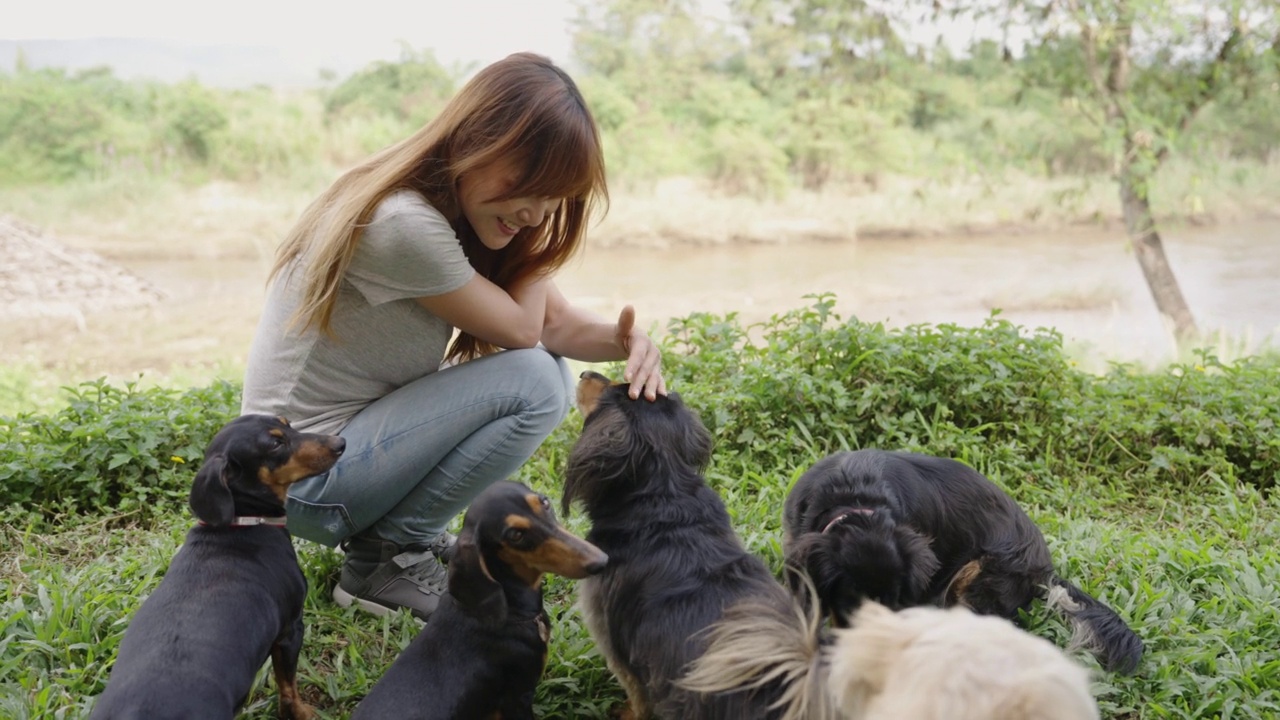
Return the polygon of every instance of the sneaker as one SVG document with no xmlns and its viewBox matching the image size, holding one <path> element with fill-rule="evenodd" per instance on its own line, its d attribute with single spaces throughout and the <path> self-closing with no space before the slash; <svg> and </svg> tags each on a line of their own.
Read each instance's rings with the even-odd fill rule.
<svg viewBox="0 0 1280 720">
<path fill-rule="evenodd" d="M 451 548 L 456 539 L 447 532 L 428 543 L 402 548 L 392 543 L 372 538 L 353 537 L 343 543 L 345 557 L 339 582 L 333 591 L 333 599 L 341 607 L 355 606 L 382 617 L 401 609 L 407 609 L 417 618 L 426 621 L 434 611 L 447 587 L 447 572 L 439 557 Z"/>
</svg>

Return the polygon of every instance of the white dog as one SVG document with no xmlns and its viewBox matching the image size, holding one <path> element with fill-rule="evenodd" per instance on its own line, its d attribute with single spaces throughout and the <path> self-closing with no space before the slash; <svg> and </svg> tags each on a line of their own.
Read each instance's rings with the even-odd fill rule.
<svg viewBox="0 0 1280 720">
<path fill-rule="evenodd" d="M 691 690 L 714 693 L 780 684 L 784 689 L 775 708 L 784 720 L 1097 720 L 1100 714 L 1090 691 L 1088 673 L 1051 642 L 1022 631 L 1006 620 L 972 613 L 964 608 L 915 607 L 896 613 L 874 602 L 865 602 L 853 616 L 849 628 L 824 630 L 815 614 L 798 609 L 790 616 L 757 605 L 732 608 L 711 633 L 708 648 L 680 683 Z"/>
</svg>

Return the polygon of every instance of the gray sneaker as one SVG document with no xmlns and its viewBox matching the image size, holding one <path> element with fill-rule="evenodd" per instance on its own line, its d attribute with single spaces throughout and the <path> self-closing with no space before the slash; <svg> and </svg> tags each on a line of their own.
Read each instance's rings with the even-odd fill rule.
<svg viewBox="0 0 1280 720">
<path fill-rule="evenodd" d="M 346 554 L 339 582 L 333 591 L 333 600 L 342 607 L 355 606 L 382 617 L 399 609 L 408 609 L 413 615 L 426 622 L 434 611 L 447 586 L 447 573 L 441 561 L 441 555 L 446 555 L 457 539 L 449 533 L 443 533 L 430 542 L 403 548 L 379 539 L 352 537 L 342 544 Z"/>
</svg>

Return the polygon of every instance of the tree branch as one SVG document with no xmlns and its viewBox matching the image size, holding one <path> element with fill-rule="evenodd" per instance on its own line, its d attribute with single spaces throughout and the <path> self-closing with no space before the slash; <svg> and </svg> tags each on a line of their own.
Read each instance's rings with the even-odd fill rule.
<svg viewBox="0 0 1280 720">
<path fill-rule="evenodd" d="M 1204 107 L 1216 97 L 1223 87 L 1223 68 L 1243 39 L 1243 32 L 1238 19 L 1233 25 L 1231 32 L 1211 62 L 1206 66 L 1201 74 L 1197 91 L 1187 104 L 1186 111 L 1177 124 L 1177 131 L 1180 135 L 1185 132 Z M 1166 144 L 1157 151 L 1156 157 L 1157 161 L 1163 161 L 1170 151 L 1170 146 Z"/>
<path fill-rule="evenodd" d="M 1098 56 L 1098 43 L 1094 28 L 1077 0 L 1067 0 L 1066 5 L 1070 14 L 1074 19 L 1080 30 L 1087 74 L 1099 99 L 1105 107 L 1107 116 L 1125 119 L 1124 109 L 1120 104 L 1116 95 L 1109 87 L 1109 83 L 1104 81 Z"/>
</svg>

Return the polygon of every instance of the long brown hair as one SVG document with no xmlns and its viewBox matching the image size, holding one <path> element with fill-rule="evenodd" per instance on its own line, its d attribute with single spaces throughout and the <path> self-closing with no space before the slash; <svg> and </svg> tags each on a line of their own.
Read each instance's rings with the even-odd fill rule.
<svg viewBox="0 0 1280 720">
<path fill-rule="evenodd" d="M 298 272 L 302 272 L 302 297 L 294 321 L 331 334 L 331 320 L 340 285 L 374 209 L 389 193 L 406 188 L 419 192 L 450 221 L 472 266 L 483 276 L 505 289 L 535 274 L 549 274 L 569 260 L 581 244 L 593 208 L 608 201 L 603 155 L 597 126 L 574 81 L 546 57 L 520 52 L 481 69 L 450 101 L 441 113 L 410 137 L 384 149 L 341 176 L 305 210 L 280 247 L 270 276 L 272 280 L 299 258 Z M 549 218 L 538 226 L 523 228 L 506 248 L 496 251 L 485 248 L 461 211 L 457 190 L 459 176 L 503 159 L 524 170 L 521 178 L 499 200 L 521 197 L 549 197 L 563 200 Z M 496 346 L 461 332 L 447 353 L 448 359 L 465 360 L 496 351 Z"/>
</svg>

